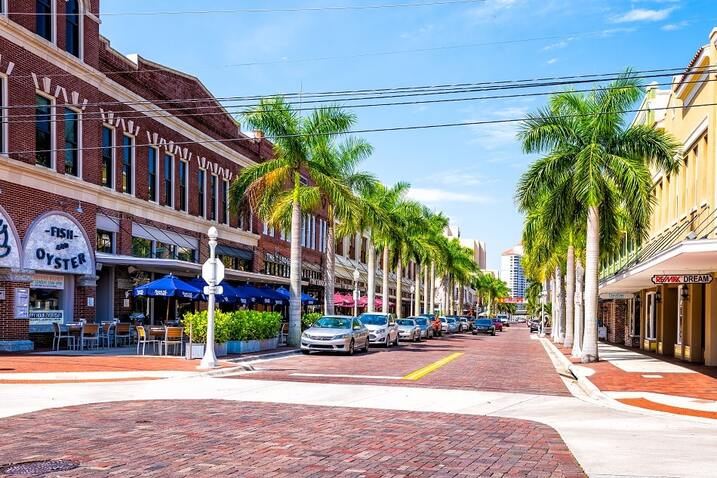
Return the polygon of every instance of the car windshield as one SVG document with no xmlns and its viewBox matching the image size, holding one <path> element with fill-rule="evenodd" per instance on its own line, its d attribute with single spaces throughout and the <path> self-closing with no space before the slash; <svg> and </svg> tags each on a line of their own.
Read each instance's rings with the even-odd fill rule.
<svg viewBox="0 0 717 478">
<path fill-rule="evenodd" d="M 447 319 L 449 323 L 454 323 L 455 321 L 455 319 L 453 318 L 449 318 Z"/>
<path fill-rule="evenodd" d="M 423 326 L 428 324 L 428 319 L 423 317 L 419 317 L 421 318 L 416 318 L 415 320 L 418 325 L 422 325 Z"/>
<path fill-rule="evenodd" d="M 329 328 L 346 329 L 351 328 L 351 319 L 346 318 L 328 317 L 322 317 L 315 322 L 314 327 L 321 328 Z"/>
<path fill-rule="evenodd" d="M 440 318 L 441 322 L 447 322 L 447 319 L 444 317 L 442 317 Z"/>
<path fill-rule="evenodd" d="M 388 322 L 388 317 L 384 315 L 372 314 L 362 314 L 359 318 L 362 323 L 366 325 L 386 325 Z"/>
<path fill-rule="evenodd" d="M 477 326 L 478 325 L 484 325 L 488 326 L 492 325 L 492 321 L 489 319 L 480 319 L 476 321 Z"/>
<path fill-rule="evenodd" d="M 406 319 L 398 319 L 396 322 L 399 324 L 397 325 L 408 326 L 414 326 L 415 324 L 416 323 L 412 320 Z"/>
</svg>

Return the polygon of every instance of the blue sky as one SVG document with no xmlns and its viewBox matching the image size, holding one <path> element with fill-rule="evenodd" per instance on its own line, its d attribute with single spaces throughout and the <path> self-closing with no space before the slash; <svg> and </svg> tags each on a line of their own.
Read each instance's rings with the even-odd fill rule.
<svg viewBox="0 0 717 478">
<path fill-rule="evenodd" d="M 126 54 L 137 53 L 148 59 L 197 75 L 216 96 L 228 96 L 403 86 L 536 78 L 549 76 L 614 72 L 627 68 L 646 69 L 684 67 L 717 23 L 717 7 L 714 0 L 489 0 L 474 3 L 411 8 L 295 13 L 258 13 L 173 16 L 147 16 L 103 15 L 101 33 L 110 39 L 113 47 Z M 515 183 L 531 159 L 523 154 L 515 140 L 515 125 L 491 125 L 370 134 L 364 135 L 375 147 L 375 155 L 364 165 L 388 185 L 399 180 L 411 182 L 414 197 L 445 213 L 461 228 L 462 236 L 487 242 L 488 268 L 497 268 L 501 251 L 519 242 L 522 220 L 512 201 Z M 521 117 L 543 104 L 544 96 L 518 99 L 358 109 L 358 128 L 369 128 Z M 419 2 L 412 0 L 272 0 L 257 2 L 238 0 L 102 0 L 103 12 L 144 12 L 257 8 L 285 8 L 336 5 L 366 5 Z"/>
</svg>

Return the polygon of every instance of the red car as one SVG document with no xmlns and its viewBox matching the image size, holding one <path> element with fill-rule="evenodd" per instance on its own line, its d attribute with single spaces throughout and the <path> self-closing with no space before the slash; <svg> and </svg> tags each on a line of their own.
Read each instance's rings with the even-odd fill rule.
<svg viewBox="0 0 717 478">
<path fill-rule="evenodd" d="M 498 331 L 503 331 L 503 324 L 501 320 L 496 318 L 492 319 L 493 323 L 495 326 L 495 330 Z"/>
<path fill-rule="evenodd" d="M 430 322 L 433 329 L 434 337 L 438 337 L 443 335 L 442 330 L 442 325 L 439 317 L 432 314 L 422 314 L 421 317 L 426 317 Z"/>
</svg>

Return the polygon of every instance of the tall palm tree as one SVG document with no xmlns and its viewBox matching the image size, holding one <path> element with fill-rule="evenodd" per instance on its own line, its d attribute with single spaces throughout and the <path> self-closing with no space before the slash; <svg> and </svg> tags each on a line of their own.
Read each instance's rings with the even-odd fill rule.
<svg viewBox="0 0 717 478">
<path fill-rule="evenodd" d="M 333 178 L 327 177 L 313 155 L 313 147 L 327 136 L 347 132 L 356 120 L 355 116 L 336 107 L 326 107 L 317 109 L 303 117 L 281 98 L 260 99 L 259 105 L 244 113 L 244 120 L 252 128 L 263 131 L 271 137 L 274 145 L 274 158 L 258 164 L 245 168 L 233 183 L 230 192 L 232 209 L 237 210 L 242 203 L 247 203 L 261 218 L 285 228 L 286 211 L 290 210 L 291 245 L 289 326 L 288 343 L 294 346 L 300 345 L 301 325 L 301 251 L 300 238 L 302 211 L 312 210 L 320 204 L 321 193 L 334 197 L 341 195 L 335 190 L 337 186 Z M 303 185 L 302 176 L 306 178 L 309 185 Z"/>
<path fill-rule="evenodd" d="M 606 232 L 600 225 L 606 218 L 604 213 L 606 204 L 612 206 L 614 215 L 621 206 L 629 213 L 635 233 L 638 237 L 646 237 L 653 204 L 651 197 L 652 184 L 650 165 L 670 172 L 679 168 L 676 158 L 680 145 L 665 132 L 640 125 L 626 126 L 624 112 L 636 102 L 643 92 L 639 80 L 629 71 L 605 87 L 600 87 L 587 94 L 564 92 L 553 96 L 548 106 L 540 110 L 525 121 L 519 134 L 525 153 L 549 153 L 534 163 L 534 182 L 527 187 L 539 193 L 542 182 L 552 183 L 566 176 L 573 176 L 577 198 L 587 210 L 586 233 L 585 296 L 584 300 L 585 328 L 582 362 L 592 362 L 598 360 L 597 341 L 597 303 L 600 250 L 600 236 Z"/>
<path fill-rule="evenodd" d="M 360 214 L 359 194 L 368 191 L 376 185 L 377 181 L 373 175 L 367 172 L 357 170 L 359 164 L 371 154 L 373 150 L 370 144 L 361 139 L 351 137 L 338 144 L 333 137 L 325 136 L 318 139 L 312 147 L 312 151 L 316 169 L 321 171 L 321 177 L 328 181 L 332 181 L 331 188 L 320 188 L 322 200 L 327 206 L 327 227 L 325 276 L 326 280 L 325 292 L 326 302 L 326 314 L 334 314 L 335 267 L 336 257 L 335 253 L 336 231 L 337 222 L 343 226 L 341 237 L 345 234 L 353 232 L 352 219 Z"/>
</svg>

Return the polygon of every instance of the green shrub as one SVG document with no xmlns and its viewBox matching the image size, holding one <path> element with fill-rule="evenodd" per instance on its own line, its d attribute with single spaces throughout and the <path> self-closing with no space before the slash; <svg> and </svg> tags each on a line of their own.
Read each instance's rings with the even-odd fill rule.
<svg viewBox="0 0 717 478">
<path fill-rule="evenodd" d="M 192 340 L 195 343 L 205 343 L 206 341 L 208 316 L 207 311 L 200 311 L 196 312 L 186 312 L 181 321 L 186 333 L 184 334 L 189 335 L 191 326 Z M 215 343 L 223 343 L 229 340 L 231 324 L 231 315 L 216 309 L 215 314 Z"/>
<path fill-rule="evenodd" d="M 302 323 L 302 331 L 312 326 L 317 320 L 324 315 L 320 313 L 307 313 L 302 315 L 301 321 Z"/>
<path fill-rule="evenodd" d="M 231 318 L 229 325 L 229 340 L 247 341 L 248 340 L 262 340 L 276 337 L 280 331 L 282 318 L 280 312 L 266 312 L 250 310 L 238 310 L 228 314 Z"/>
</svg>

